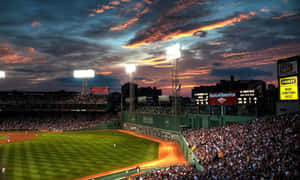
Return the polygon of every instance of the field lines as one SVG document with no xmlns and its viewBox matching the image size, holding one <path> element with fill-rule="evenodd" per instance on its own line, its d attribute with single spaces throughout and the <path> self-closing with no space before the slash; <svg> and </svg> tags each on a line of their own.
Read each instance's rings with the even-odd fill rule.
<svg viewBox="0 0 300 180">
<path fill-rule="evenodd" d="M 42 133 L 36 138 L 31 140 L 0 145 L 0 165 L 4 165 L 8 168 L 5 174 L 6 179 L 13 180 L 27 179 L 38 180 L 42 179 L 45 180 L 59 180 L 72 179 L 110 170 L 148 161 L 158 158 L 158 144 L 153 142 L 118 132 L 110 131 L 106 131 L 102 132 L 83 132 L 54 134 L 48 133 Z M 117 149 L 113 148 L 113 143 L 117 143 Z"/>
</svg>

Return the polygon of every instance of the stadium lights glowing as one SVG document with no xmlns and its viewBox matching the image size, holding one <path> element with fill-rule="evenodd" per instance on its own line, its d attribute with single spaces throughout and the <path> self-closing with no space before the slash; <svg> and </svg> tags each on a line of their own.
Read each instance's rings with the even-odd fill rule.
<svg viewBox="0 0 300 180">
<path fill-rule="evenodd" d="M 136 65 L 134 64 L 125 64 L 125 69 L 128 74 L 130 74 L 136 71 Z"/>
<path fill-rule="evenodd" d="M 73 75 L 75 78 L 94 78 L 95 76 L 95 71 L 90 69 L 88 70 L 74 70 Z"/>
<path fill-rule="evenodd" d="M 0 71 L 0 79 L 4 79 L 6 76 L 5 71 Z"/>
<path fill-rule="evenodd" d="M 178 43 L 174 45 L 167 48 L 166 49 L 166 59 L 169 61 L 177 59 L 181 57 L 180 44 Z"/>
</svg>

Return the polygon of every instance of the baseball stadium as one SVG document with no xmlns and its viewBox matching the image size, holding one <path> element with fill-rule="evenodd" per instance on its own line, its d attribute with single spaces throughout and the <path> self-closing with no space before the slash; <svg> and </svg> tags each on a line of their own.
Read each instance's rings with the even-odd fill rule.
<svg viewBox="0 0 300 180">
<path fill-rule="evenodd" d="M 300 0 L 26 0 L 0 0 L 0 180 L 224 180 L 300 180 L 300 32 Z"/>
<path fill-rule="evenodd" d="M 122 93 L 113 93 L 99 94 L 87 93 L 84 85 L 81 93 L 67 92 L 0 92 L 0 149 L 1 179 L 10 180 L 30 179 L 35 180 L 54 180 L 138 179 L 267 179 L 275 177 L 281 179 L 297 179 L 299 175 L 297 168 L 299 164 L 299 122 L 300 118 L 299 109 L 288 108 L 288 113 L 279 111 L 277 115 L 268 115 L 263 107 L 267 105 L 258 93 L 267 93 L 251 89 L 232 92 L 212 92 L 206 97 L 200 97 L 206 93 L 198 93 L 199 89 L 194 88 L 196 102 L 209 101 L 204 105 L 185 103 L 181 97 L 160 95 L 156 97 L 138 96 L 132 96 L 134 84 L 125 84 L 122 88 Z M 239 97 L 250 95 L 248 104 L 238 105 Z M 284 59 L 277 62 L 279 67 L 291 62 Z M 287 77 L 283 77 L 286 83 Z M 233 78 L 229 81 L 233 84 Z"/>
</svg>

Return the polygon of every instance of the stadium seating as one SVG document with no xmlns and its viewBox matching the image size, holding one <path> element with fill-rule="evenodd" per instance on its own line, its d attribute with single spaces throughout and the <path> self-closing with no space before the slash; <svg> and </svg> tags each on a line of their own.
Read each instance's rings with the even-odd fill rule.
<svg viewBox="0 0 300 180">
<path fill-rule="evenodd" d="M 239 124 L 235 124 L 207 129 L 201 129 L 187 130 L 184 135 L 190 147 L 194 149 L 194 152 L 204 167 L 205 171 L 200 175 L 210 179 L 260 179 L 258 178 L 272 179 L 275 177 L 279 179 L 295 179 L 299 178 L 299 170 L 296 168 L 299 167 L 299 122 L 300 118 L 299 114 L 282 116 L 277 118 L 271 118 L 264 120 Z"/>
</svg>

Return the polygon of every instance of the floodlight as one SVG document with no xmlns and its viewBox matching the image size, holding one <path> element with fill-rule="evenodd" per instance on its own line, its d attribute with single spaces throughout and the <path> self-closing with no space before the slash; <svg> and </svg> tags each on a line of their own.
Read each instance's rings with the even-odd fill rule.
<svg viewBox="0 0 300 180">
<path fill-rule="evenodd" d="M 75 78 L 94 78 L 95 76 L 95 71 L 90 69 L 88 70 L 74 70 L 73 75 Z"/>
<path fill-rule="evenodd" d="M 3 80 L 6 76 L 5 71 L 0 71 L 0 79 L 3 78 Z"/>
<path fill-rule="evenodd" d="M 125 68 L 127 73 L 130 74 L 136 71 L 136 65 L 134 64 L 125 64 Z"/>
<path fill-rule="evenodd" d="M 170 60 L 174 60 L 179 58 L 181 57 L 180 44 L 178 43 L 174 45 L 167 48 L 166 49 L 166 59 L 170 61 Z"/>
</svg>

